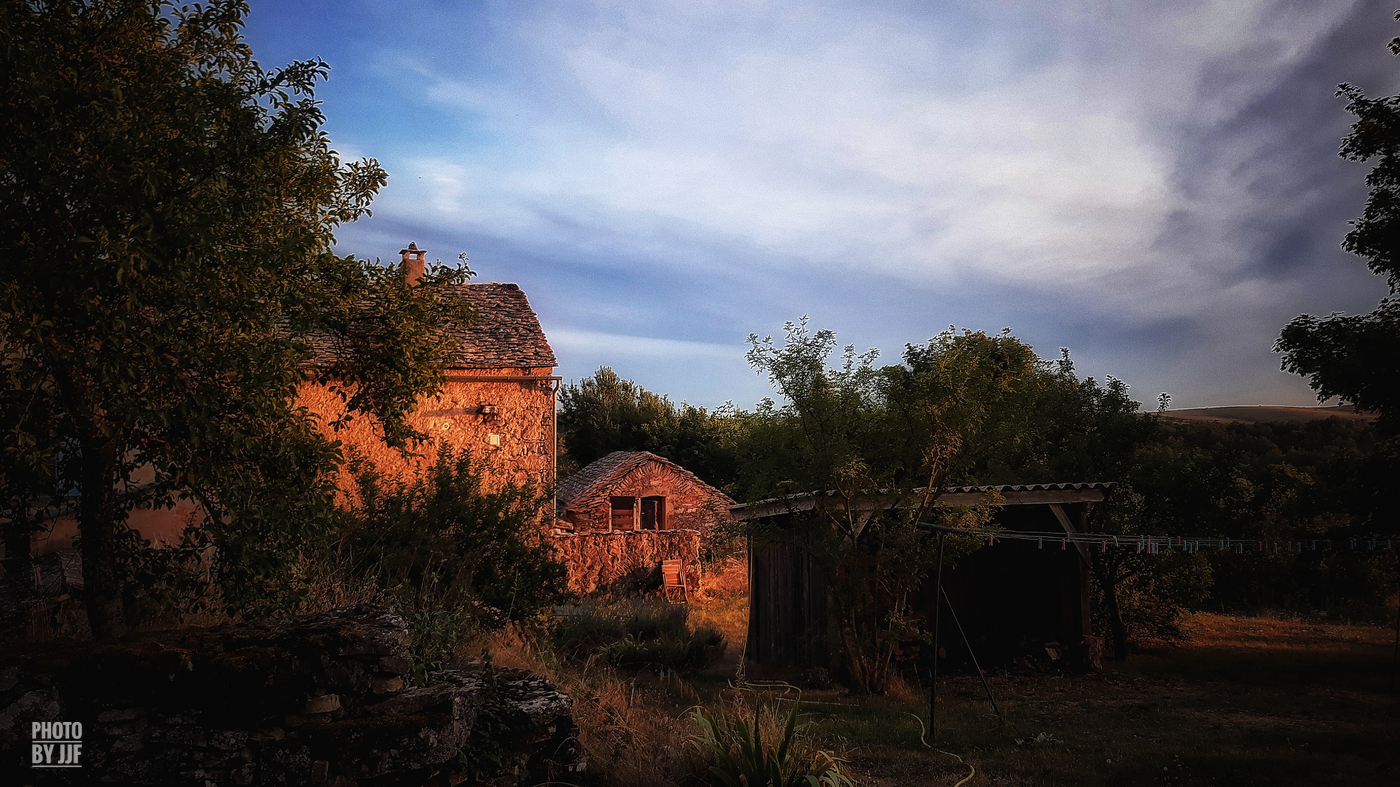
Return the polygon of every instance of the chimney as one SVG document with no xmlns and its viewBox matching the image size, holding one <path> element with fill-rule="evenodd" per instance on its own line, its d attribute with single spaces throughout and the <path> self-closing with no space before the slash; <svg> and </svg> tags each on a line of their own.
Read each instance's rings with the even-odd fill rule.
<svg viewBox="0 0 1400 787">
<path fill-rule="evenodd" d="M 424 257 L 426 250 L 417 249 L 416 242 L 411 241 L 407 248 L 400 250 L 406 286 L 414 286 L 425 273 L 425 262 Z"/>
</svg>

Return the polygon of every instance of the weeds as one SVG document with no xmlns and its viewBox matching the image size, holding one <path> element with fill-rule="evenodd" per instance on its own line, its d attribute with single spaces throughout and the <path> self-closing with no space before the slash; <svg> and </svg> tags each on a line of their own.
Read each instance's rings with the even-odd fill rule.
<svg viewBox="0 0 1400 787">
<path fill-rule="evenodd" d="M 688 621 L 688 608 L 657 601 L 583 607 L 578 614 L 561 618 L 554 626 L 551 638 L 556 652 L 567 658 L 580 660 L 599 655 L 613 666 L 632 668 L 651 667 L 663 670 L 696 670 L 717 659 L 725 651 L 725 637 L 713 627 L 690 628 Z"/>
<path fill-rule="evenodd" d="M 777 716 L 776 710 L 755 702 L 752 723 L 720 704 L 714 711 L 704 707 L 695 708 L 690 717 L 700 732 L 689 743 L 702 764 L 709 764 L 703 779 L 707 784 L 732 787 L 853 787 L 854 783 L 842 770 L 837 759 L 829 752 L 811 747 L 799 734 L 807 725 L 798 725 L 798 709 L 795 704 L 789 712 L 780 732 L 764 737 L 764 726 L 772 726 Z"/>
</svg>

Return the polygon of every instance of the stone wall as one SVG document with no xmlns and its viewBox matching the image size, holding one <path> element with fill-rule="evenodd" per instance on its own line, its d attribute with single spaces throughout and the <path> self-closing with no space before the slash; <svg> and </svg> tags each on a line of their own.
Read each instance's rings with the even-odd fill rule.
<svg viewBox="0 0 1400 787">
<path fill-rule="evenodd" d="M 555 483 L 554 391 L 549 379 L 485 379 L 492 377 L 548 377 L 552 369 L 473 370 L 471 381 L 448 380 L 440 397 L 421 399 L 408 421 L 413 427 L 430 435 L 430 441 L 415 448 L 418 458 L 408 458 L 382 442 L 379 426 L 367 416 L 358 417 L 338 433 L 324 427 L 329 438 L 339 440 L 388 475 L 402 479 L 421 478 L 434 460 L 441 444 L 470 449 L 474 457 L 488 468 L 485 479 L 487 490 L 492 492 L 500 481 L 531 482 L 544 489 Z M 159 507 L 130 511 L 127 524 L 155 545 L 177 545 L 190 520 L 203 514 L 190 500 L 175 500 L 173 508 Z M 34 534 L 34 555 L 72 547 L 77 533 L 76 518 L 70 512 L 54 519 L 46 530 Z M 338 394 L 323 386 L 307 383 L 299 390 L 297 403 L 319 414 L 324 425 L 343 415 L 344 410 Z M 356 488 L 352 475 L 342 472 L 339 485 L 344 493 L 352 496 Z"/>
<path fill-rule="evenodd" d="M 516 670 L 484 671 L 478 663 L 459 662 L 431 675 L 427 686 L 405 685 L 413 667 L 408 648 L 412 637 L 402 618 L 381 607 L 359 607 L 257 624 L 152 632 L 103 643 L 48 641 L 10 649 L 0 657 L 0 784 L 111 783 L 181 785 L 410 785 L 480 783 L 499 785 L 535 784 L 551 779 L 574 780 L 581 769 L 569 698 L 540 677 Z M 35 770 L 29 763 L 31 723 L 79 722 L 83 725 L 81 769 Z M 478 769 L 467 769 L 458 755 L 465 751 L 493 751 L 501 756 Z M 481 714 L 489 716 L 499 747 L 486 745 L 472 734 Z"/>
<path fill-rule="evenodd" d="M 430 441 L 414 449 L 421 457 L 407 459 L 397 450 L 383 444 L 378 425 L 366 417 L 358 417 L 342 430 L 328 436 L 339 439 L 386 474 L 403 478 L 423 477 L 425 466 L 431 465 L 441 444 L 448 443 L 457 448 L 469 448 L 474 456 L 493 469 L 488 475 L 488 489 L 492 478 L 534 482 L 546 488 L 554 483 L 554 396 L 549 367 L 493 370 L 471 370 L 471 375 L 450 374 L 439 397 L 421 399 L 408 420 L 413 427 L 430 435 Z M 325 424 L 344 413 L 339 395 L 326 388 L 308 383 L 299 390 L 297 403 L 319 414 Z M 353 491 L 353 478 L 342 478 L 342 489 Z"/>
<path fill-rule="evenodd" d="M 552 540 L 569 572 L 570 590 L 581 595 L 603 597 L 638 595 L 658 590 L 661 585 L 660 561 L 681 558 L 687 587 L 693 592 L 698 588 L 700 575 L 699 555 L 700 533 L 694 530 L 608 532 L 557 534 Z"/>
</svg>

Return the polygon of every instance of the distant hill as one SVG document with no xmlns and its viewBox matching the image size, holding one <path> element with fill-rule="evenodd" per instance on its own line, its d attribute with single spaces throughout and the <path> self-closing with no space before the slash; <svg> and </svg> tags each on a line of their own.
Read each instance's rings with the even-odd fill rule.
<svg viewBox="0 0 1400 787">
<path fill-rule="evenodd" d="M 1182 422 L 1242 422 L 1251 423 L 1318 420 L 1335 417 L 1351 420 L 1374 420 L 1374 414 L 1358 414 L 1352 405 L 1307 407 L 1255 405 L 1251 406 L 1231 406 L 1169 410 L 1162 414 L 1163 419 Z"/>
</svg>

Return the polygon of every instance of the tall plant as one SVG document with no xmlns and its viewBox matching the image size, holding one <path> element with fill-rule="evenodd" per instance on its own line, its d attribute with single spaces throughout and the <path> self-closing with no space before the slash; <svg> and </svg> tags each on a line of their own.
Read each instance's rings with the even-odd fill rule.
<svg viewBox="0 0 1400 787">
<path fill-rule="evenodd" d="M 125 628 L 122 596 L 133 585 L 140 540 L 127 525 L 129 511 L 192 499 L 201 513 L 195 546 L 213 561 L 227 603 L 246 612 L 276 597 L 299 545 L 330 521 L 339 448 L 295 397 L 308 378 L 339 384 L 352 415 L 373 415 L 391 443 L 406 445 L 417 436 L 405 418 L 418 396 L 439 390 L 451 348 L 442 329 L 471 317 L 459 301 L 438 296 L 468 273 L 438 266 L 414 288 L 393 268 L 334 254 L 336 228 L 364 216 L 387 175 L 374 159 L 343 163 L 331 146 L 313 88 L 329 71 L 319 59 L 264 70 L 241 35 L 247 3 L 229 0 L 183 5 L 165 0 L 0 0 L 0 369 L 0 503 L 8 556 L 22 559 L 45 516 L 71 503 L 80 531 L 88 619 L 96 637 L 119 636 Z M 330 341 L 343 350 L 337 364 L 313 368 L 314 348 Z"/>
</svg>

